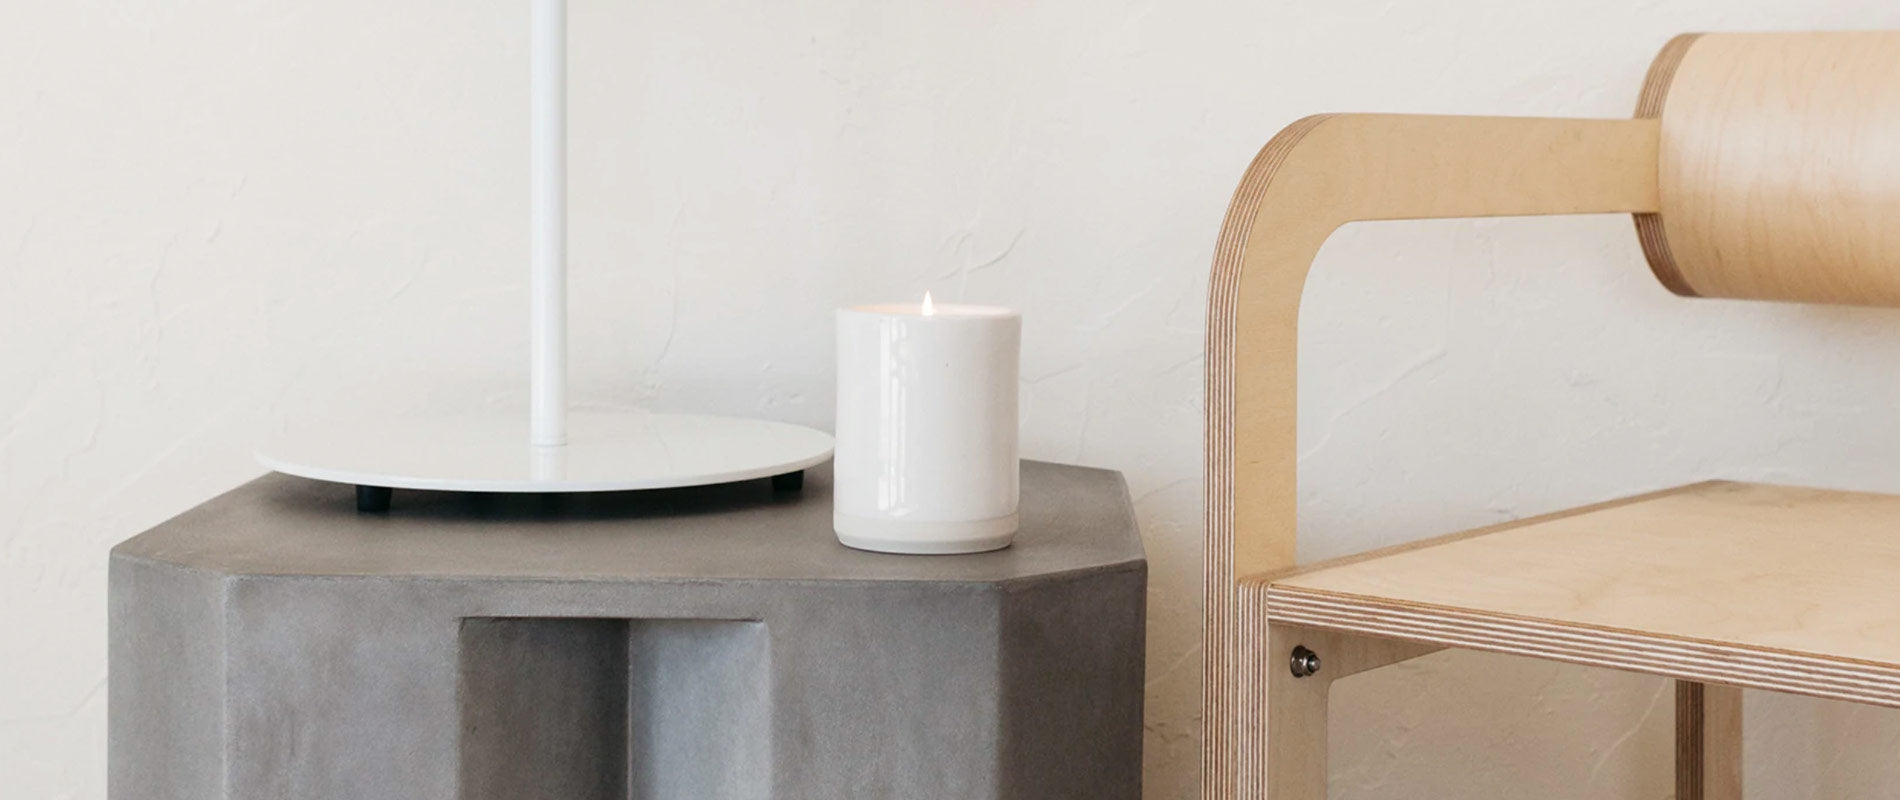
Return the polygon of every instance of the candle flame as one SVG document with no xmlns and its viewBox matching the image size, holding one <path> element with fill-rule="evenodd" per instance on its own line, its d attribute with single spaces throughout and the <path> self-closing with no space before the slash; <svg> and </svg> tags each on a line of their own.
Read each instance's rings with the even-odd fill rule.
<svg viewBox="0 0 1900 800">
<path fill-rule="evenodd" d="M 922 303 L 921 310 L 921 315 L 928 316 L 934 315 L 935 311 L 931 293 L 927 291 Z"/>
</svg>

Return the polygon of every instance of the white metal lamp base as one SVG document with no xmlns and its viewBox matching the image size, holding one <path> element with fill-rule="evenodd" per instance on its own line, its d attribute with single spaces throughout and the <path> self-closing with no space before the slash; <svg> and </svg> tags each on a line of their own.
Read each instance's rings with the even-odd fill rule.
<svg viewBox="0 0 1900 800">
<path fill-rule="evenodd" d="M 257 458 L 272 470 L 314 479 L 356 485 L 359 511 L 387 510 L 392 489 L 525 493 L 597 492 L 694 486 L 770 477 L 781 490 L 801 487 L 803 470 L 831 458 L 833 437 L 810 428 L 770 421 L 676 414 L 569 412 L 566 406 L 567 350 L 566 254 L 567 214 L 567 115 L 566 0 L 532 0 L 530 7 L 530 230 L 529 409 L 527 414 L 341 422 L 297 432 L 261 449 Z"/>
<path fill-rule="evenodd" d="M 695 486 L 771 477 L 783 488 L 797 488 L 802 471 L 831 458 L 833 437 L 809 428 L 775 421 L 633 411 L 629 412 L 577 412 L 568 416 L 569 444 L 554 447 L 529 445 L 528 419 L 516 414 L 361 421 L 344 426 L 310 428 L 279 439 L 258 451 L 259 462 L 276 471 L 308 478 L 359 486 L 359 510 L 374 511 L 388 507 L 388 491 L 393 488 L 510 493 L 598 492 Z"/>
</svg>

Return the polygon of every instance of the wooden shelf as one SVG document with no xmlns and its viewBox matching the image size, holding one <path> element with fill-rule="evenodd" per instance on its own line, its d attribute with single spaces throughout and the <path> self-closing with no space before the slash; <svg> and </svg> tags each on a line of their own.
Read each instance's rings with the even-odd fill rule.
<svg viewBox="0 0 1900 800">
<path fill-rule="evenodd" d="M 1718 482 L 1700 484 L 1327 562 L 1265 579 L 1267 616 L 1275 622 L 1630 670 L 1694 681 L 1758 688 L 1900 708 L 1900 497 L 1769 485 Z"/>
</svg>

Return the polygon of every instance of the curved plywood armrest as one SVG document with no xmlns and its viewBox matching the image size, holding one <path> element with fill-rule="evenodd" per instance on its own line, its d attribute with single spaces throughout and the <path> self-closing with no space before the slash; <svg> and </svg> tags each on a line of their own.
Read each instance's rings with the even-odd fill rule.
<svg viewBox="0 0 1900 800">
<path fill-rule="evenodd" d="M 1296 536 L 1296 366 L 1298 315 L 1304 282 L 1315 254 L 1334 230 L 1348 221 L 1657 211 L 1658 122 L 1654 119 L 1600 120 L 1352 114 L 1309 117 L 1294 123 L 1269 142 L 1251 164 L 1234 196 L 1220 235 L 1209 292 L 1206 403 L 1206 598 L 1204 714 L 1204 797 L 1233 797 L 1245 781 L 1234 746 L 1239 717 L 1234 706 L 1240 679 L 1236 641 L 1246 621 L 1240 619 L 1239 579 L 1293 566 Z"/>
</svg>

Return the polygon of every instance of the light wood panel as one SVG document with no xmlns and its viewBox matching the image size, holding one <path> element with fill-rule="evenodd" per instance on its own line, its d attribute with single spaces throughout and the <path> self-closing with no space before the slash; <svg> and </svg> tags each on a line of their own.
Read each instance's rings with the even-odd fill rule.
<svg viewBox="0 0 1900 800">
<path fill-rule="evenodd" d="M 1297 318 L 1304 281 L 1314 255 L 1334 229 L 1353 220 L 1656 211 L 1655 170 L 1659 123 L 1653 120 L 1591 120 L 1350 114 L 1312 117 L 1294 123 L 1269 142 L 1246 171 L 1223 224 L 1210 285 L 1206 401 L 1206 591 L 1203 794 L 1208 797 L 1258 796 L 1265 784 L 1240 785 L 1241 738 L 1265 739 L 1265 727 L 1243 727 L 1240 693 L 1247 664 L 1240 648 L 1263 646 L 1242 636 L 1239 577 L 1292 566 L 1296 534 L 1295 398 Z"/>
<path fill-rule="evenodd" d="M 1676 800 L 1743 800 L 1742 779 L 1742 691 L 1733 687 L 1676 680 Z"/>
<path fill-rule="evenodd" d="M 1270 618 L 1317 627 L 1629 670 L 1680 678 L 1900 708 L 1900 565 L 1900 497 L 1718 481 L 1582 514 L 1526 524 L 1348 563 L 1319 565 L 1271 580 L 1265 595 Z"/>
<path fill-rule="evenodd" d="M 1269 732 L 1263 747 L 1242 753 L 1242 784 L 1253 788 L 1240 796 L 1278 800 L 1325 800 L 1327 787 L 1328 705 L 1332 683 L 1355 675 L 1436 652 L 1438 647 L 1393 639 L 1357 636 L 1336 631 L 1280 624 L 1263 625 L 1250 640 L 1249 679 L 1246 683 L 1244 709 L 1251 723 Z M 1317 673 L 1296 677 L 1291 670 L 1291 655 L 1300 646 L 1319 654 L 1322 663 Z"/>
<path fill-rule="evenodd" d="M 1259 717 L 1258 723 L 1269 732 L 1262 748 L 1251 749 L 1242 768 L 1248 785 L 1266 785 L 1265 794 L 1241 795 L 1252 800 L 1326 800 L 1328 771 L 1328 718 L 1331 681 L 1323 664 L 1320 673 L 1307 677 L 1294 677 L 1289 669 L 1293 647 L 1304 645 L 1325 650 L 1330 640 L 1351 638 L 1334 632 L 1310 632 L 1276 624 L 1263 639 L 1270 645 L 1262 664 L 1268 673 L 1260 684 L 1268 689 L 1265 701 L 1250 704 L 1250 711 Z M 1326 661 L 1344 661 L 1340 656 L 1328 655 Z"/>
<path fill-rule="evenodd" d="M 1678 38 L 1658 56 L 1649 77 L 1637 115 L 1661 118 L 1659 177 L 1660 215 L 1638 218 L 1639 233 L 1656 275 L 1673 290 L 1688 295 L 1874 305 L 1900 305 L 1900 149 L 1900 32 L 1859 32 L 1711 34 Z"/>
</svg>

